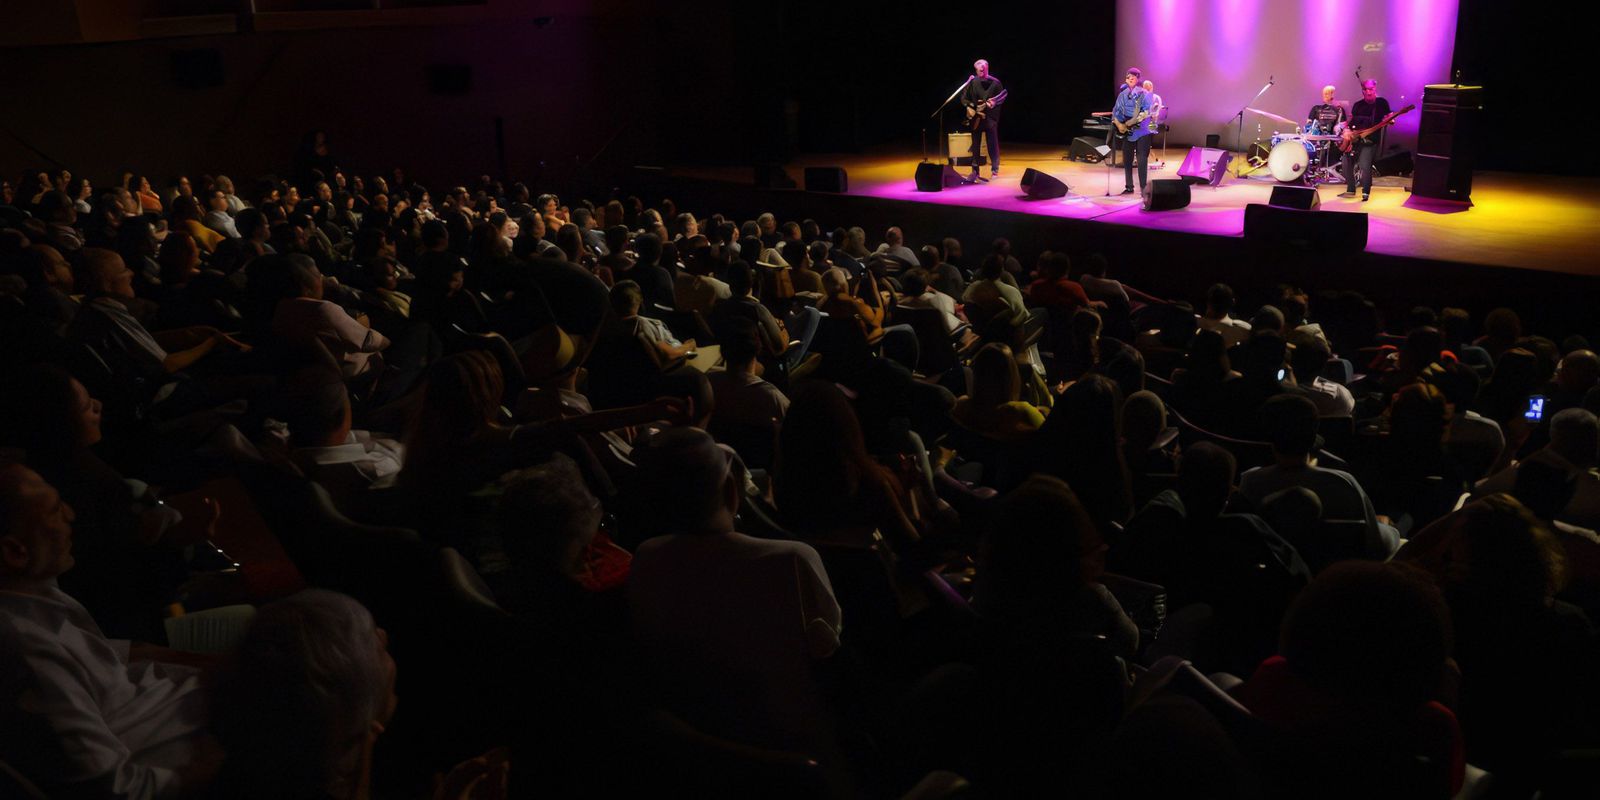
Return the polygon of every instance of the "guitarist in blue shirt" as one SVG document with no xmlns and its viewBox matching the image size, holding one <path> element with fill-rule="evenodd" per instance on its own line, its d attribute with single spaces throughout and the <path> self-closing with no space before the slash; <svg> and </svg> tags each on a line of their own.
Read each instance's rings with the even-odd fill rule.
<svg viewBox="0 0 1600 800">
<path fill-rule="evenodd" d="M 1119 92 L 1113 110 L 1113 121 L 1118 135 L 1124 136 L 1122 146 L 1125 171 L 1125 188 L 1123 195 L 1134 193 L 1132 170 L 1137 156 L 1140 191 L 1146 188 L 1153 119 L 1150 115 L 1151 105 L 1150 94 L 1145 91 L 1141 84 L 1142 72 L 1138 67 L 1129 67 L 1124 79 L 1124 88 Z"/>
<path fill-rule="evenodd" d="M 978 160 L 981 149 L 981 140 L 987 140 L 991 180 L 999 175 L 999 140 L 998 136 L 999 106 L 1004 102 L 1007 93 L 998 79 L 990 75 L 988 61 L 980 59 L 974 63 L 974 74 L 961 92 L 961 101 L 966 107 L 966 123 L 972 131 L 970 181 L 978 178 Z"/>
</svg>

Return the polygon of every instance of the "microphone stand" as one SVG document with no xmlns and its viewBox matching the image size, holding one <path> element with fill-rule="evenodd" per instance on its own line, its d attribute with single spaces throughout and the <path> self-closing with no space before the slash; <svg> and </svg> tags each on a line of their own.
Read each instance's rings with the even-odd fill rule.
<svg viewBox="0 0 1600 800">
<path fill-rule="evenodd" d="M 947 140 L 944 134 L 942 113 L 948 105 L 952 101 L 975 79 L 975 75 L 971 75 L 948 97 L 942 102 L 929 117 L 938 119 L 938 148 L 947 149 Z M 928 162 L 928 151 L 926 137 L 926 126 L 922 128 L 923 138 L 923 162 Z M 949 165 L 949 155 L 947 151 L 945 155 L 946 165 Z"/>
<path fill-rule="evenodd" d="M 1275 83 L 1274 76 L 1269 75 L 1269 80 L 1255 96 L 1254 98 L 1243 106 L 1235 116 L 1238 121 L 1238 126 L 1236 136 L 1236 145 L 1235 150 L 1242 153 L 1242 130 L 1243 116 L 1247 108 L 1254 107 L 1258 99 Z"/>
</svg>

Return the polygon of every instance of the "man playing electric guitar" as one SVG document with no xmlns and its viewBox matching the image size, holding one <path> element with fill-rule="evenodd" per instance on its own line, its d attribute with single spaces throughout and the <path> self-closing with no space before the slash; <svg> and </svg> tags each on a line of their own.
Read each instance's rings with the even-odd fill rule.
<svg viewBox="0 0 1600 800">
<path fill-rule="evenodd" d="M 972 130 L 970 181 L 978 178 L 978 163 L 982 140 L 986 140 L 991 180 L 999 175 L 999 145 L 998 128 L 1000 112 L 999 106 L 1004 102 L 1007 94 L 1000 81 L 989 74 L 988 61 L 980 59 L 974 63 L 974 74 L 961 92 L 961 101 L 966 107 L 968 127 Z"/>
<path fill-rule="evenodd" d="M 1124 195 L 1133 193 L 1133 165 L 1137 155 L 1140 192 L 1144 192 L 1147 182 L 1148 162 L 1151 140 L 1151 98 L 1140 83 L 1142 72 L 1136 67 L 1129 67 L 1124 79 L 1124 87 L 1117 96 L 1112 113 L 1113 123 L 1119 135 L 1124 137 L 1122 146 L 1125 172 L 1125 186 Z"/>
<path fill-rule="evenodd" d="M 1379 146 L 1378 138 L 1371 135 L 1375 130 L 1359 136 L 1344 135 L 1367 130 L 1379 125 L 1390 113 L 1390 106 L 1387 100 L 1377 95 L 1376 80 L 1369 79 L 1362 82 L 1362 99 L 1352 105 L 1349 122 L 1338 132 L 1346 138 L 1339 144 L 1344 153 L 1341 169 L 1346 177 L 1347 190 L 1338 196 L 1351 199 L 1356 196 L 1357 172 L 1359 168 L 1363 203 L 1370 199 L 1373 165 Z"/>
</svg>

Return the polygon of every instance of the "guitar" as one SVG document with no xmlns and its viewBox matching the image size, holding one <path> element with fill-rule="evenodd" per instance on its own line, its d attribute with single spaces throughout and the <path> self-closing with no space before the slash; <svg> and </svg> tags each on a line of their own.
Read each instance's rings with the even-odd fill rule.
<svg viewBox="0 0 1600 800">
<path fill-rule="evenodd" d="M 992 109 L 991 103 L 996 106 L 1003 102 L 1008 94 L 1008 90 L 1002 90 L 1001 94 L 975 104 L 966 104 L 966 117 L 965 124 L 968 129 L 974 131 L 981 127 L 987 115 L 987 111 Z"/>
<path fill-rule="evenodd" d="M 1139 112 L 1133 117 L 1126 121 L 1119 121 L 1113 117 L 1112 121 L 1116 128 L 1118 135 L 1126 135 L 1139 126 L 1150 116 L 1150 110 L 1144 110 Z"/>
<path fill-rule="evenodd" d="M 1342 153 L 1350 153 L 1358 139 L 1365 140 L 1368 135 L 1392 124 L 1395 119 L 1415 108 L 1414 104 L 1388 114 L 1375 125 L 1362 129 L 1353 129 L 1347 128 L 1342 132 L 1340 141 L 1338 145 L 1339 149 Z"/>
</svg>

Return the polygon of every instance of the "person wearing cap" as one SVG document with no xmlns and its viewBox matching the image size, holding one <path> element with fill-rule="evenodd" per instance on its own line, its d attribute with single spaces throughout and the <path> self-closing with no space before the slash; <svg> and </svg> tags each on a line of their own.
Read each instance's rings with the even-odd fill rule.
<svg viewBox="0 0 1600 800">
<path fill-rule="evenodd" d="M 842 613 L 819 555 L 811 546 L 797 541 L 754 538 L 734 530 L 741 497 L 730 451 L 718 446 L 709 434 L 693 428 L 671 428 L 648 438 L 633 451 L 640 479 L 635 488 L 656 534 L 636 548 L 628 585 L 633 630 L 645 658 L 672 711 L 686 715 L 704 732 L 757 746 L 791 748 L 814 753 L 829 747 L 820 691 L 812 676 L 813 664 L 832 655 L 839 646 Z"/>
<path fill-rule="evenodd" d="M 1365 525 L 1365 556 L 1385 560 L 1399 545 L 1399 533 L 1394 527 L 1378 519 L 1371 500 L 1355 477 L 1344 471 L 1317 466 L 1313 457 L 1323 442 L 1317 432 L 1318 413 L 1312 401 L 1301 395 L 1285 394 L 1272 397 L 1261 408 L 1260 417 L 1271 444 L 1275 463 L 1246 471 L 1239 477 L 1239 493 L 1258 507 L 1270 495 L 1294 486 L 1307 488 L 1316 494 L 1323 507 L 1323 519 L 1340 521 L 1359 520 Z"/>
</svg>

